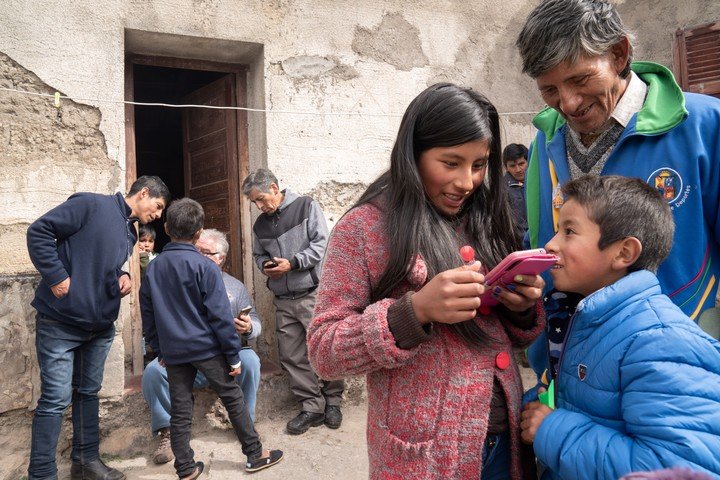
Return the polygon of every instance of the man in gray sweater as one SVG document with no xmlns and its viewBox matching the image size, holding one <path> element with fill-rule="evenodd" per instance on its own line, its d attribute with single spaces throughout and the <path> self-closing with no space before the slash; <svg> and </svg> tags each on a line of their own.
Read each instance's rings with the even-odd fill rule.
<svg viewBox="0 0 720 480">
<path fill-rule="evenodd" d="M 280 190 L 276 176 L 268 169 L 259 169 L 249 174 L 243 183 L 243 192 L 262 212 L 253 226 L 253 257 L 260 271 L 268 277 L 267 286 L 273 292 L 276 311 L 276 331 L 280 361 L 283 369 L 289 374 L 291 390 L 302 405 L 302 411 L 286 425 L 289 434 L 302 434 L 312 426 L 324 424 L 330 428 L 339 428 L 342 421 L 340 406 L 344 384 L 343 380 L 325 381 L 319 379 L 309 364 L 306 340 L 307 328 L 312 318 L 321 266 L 329 235 L 325 218 L 317 202 L 309 197 L 296 195 L 288 189 Z"/>
</svg>

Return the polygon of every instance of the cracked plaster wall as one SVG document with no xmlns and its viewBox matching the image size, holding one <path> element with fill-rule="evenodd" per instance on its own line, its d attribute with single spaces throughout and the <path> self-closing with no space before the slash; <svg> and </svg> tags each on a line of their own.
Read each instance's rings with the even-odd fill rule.
<svg viewBox="0 0 720 480">
<path fill-rule="evenodd" d="M 0 216 L 0 239 L 5 247 L 0 253 L 0 276 L 33 272 L 24 248 L 24 232 L 29 222 L 77 190 L 89 190 L 107 193 L 124 189 L 125 149 L 124 107 L 120 104 L 95 102 L 93 98 L 120 100 L 124 97 L 125 30 L 190 37 L 217 39 L 230 47 L 213 52 L 209 60 L 230 61 L 234 43 L 262 45 L 262 51 L 251 66 L 252 89 L 248 94 L 250 107 L 295 111 L 402 113 L 411 99 L 426 86 L 441 80 L 470 85 L 486 94 L 502 112 L 534 112 L 543 106 L 533 81 L 522 75 L 514 41 L 526 15 L 537 2 L 524 0 L 488 0 L 480 2 L 432 0 L 410 4 L 401 0 L 362 2 L 346 0 L 246 0 L 239 9 L 235 0 L 194 1 L 190 0 L 115 0 L 48 2 L 20 0 L 0 15 L 0 85 L 52 93 L 58 90 L 74 99 L 63 103 L 63 124 L 57 123 L 50 100 L 0 93 L 0 196 L 4 208 Z M 276 172 L 281 184 L 318 197 L 333 224 L 369 182 L 388 166 L 388 157 L 400 120 L 399 116 L 336 116 L 249 113 L 251 146 L 250 167 L 267 166 Z M 689 0 L 681 5 L 670 1 L 641 0 L 618 3 L 627 23 L 638 32 L 637 57 L 669 64 L 671 35 L 676 28 L 718 20 L 720 4 L 707 0 Z M 502 116 L 505 141 L 527 143 L 532 139 L 531 114 Z M 271 319 L 270 299 L 258 273 L 253 280 L 261 314 Z M 122 384 L 113 374 L 110 381 Z"/>
</svg>

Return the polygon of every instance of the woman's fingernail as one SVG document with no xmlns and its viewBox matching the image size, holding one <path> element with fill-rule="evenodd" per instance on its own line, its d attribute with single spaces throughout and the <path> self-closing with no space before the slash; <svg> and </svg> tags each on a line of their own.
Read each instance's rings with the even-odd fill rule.
<svg viewBox="0 0 720 480">
<path fill-rule="evenodd" d="M 500 294 L 502 290 L 499 286 L 495 286 L 493 290 L 493 294 L 496 296 Z"/>
<path fill-rule="evenodd" d="M 516 286 L 513 284 L 509 284 L 505 287 L 510 291 L 514 293 L 516 290 Z"/>
<path fill-rule="evenodd" d="M 514 281 L 518 282 L 522 282 L 523 280 L 523 276 L 521 275 L 517 275 L 514 277 Z"/>
</svg>

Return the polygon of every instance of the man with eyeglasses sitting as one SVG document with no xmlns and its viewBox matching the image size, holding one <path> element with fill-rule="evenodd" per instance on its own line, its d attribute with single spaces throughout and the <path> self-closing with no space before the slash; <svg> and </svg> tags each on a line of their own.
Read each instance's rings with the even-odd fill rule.
<svg viewBox="0 0 720 480">
<path fill-rule="evenodd" d="M 260 381 L 260 361 L 258 355 L 248 346 L 248 341 L 258 337 L 261 332 L 261 322 L 252 304 L 251 298 L 244 284 L 224 271 L 222 275 L 226 291 L 230 302 L 236 330 L 241 340 L 243 348 L 240 352 L 241 372 L 236 378 L 242 390 L 252 420 L 255 421 L 255 409 L 257 392 Z M 153 452 L 153 461 L 157 464 L 164 464 L 174 459 L 170 444 L 169 428 L 170 424 L 170 399 L 167 372 L 156 358 L 145 367 L 142 379 L 142 393 L 151 410 L 151 426 L 153 435 L 158 435 L 160 439 L 157 449 Z M 203 229 L 195 247 L 222 269 L 228 255 L 229 245 L 225 234 L 215 229 Z M 208 387 L 208 383 L 202 373 L 198 372 L 194 382 L 194 388 Z M 250 311 L 245 313 L 246 307 L 250 307 Z"/>
</svg>

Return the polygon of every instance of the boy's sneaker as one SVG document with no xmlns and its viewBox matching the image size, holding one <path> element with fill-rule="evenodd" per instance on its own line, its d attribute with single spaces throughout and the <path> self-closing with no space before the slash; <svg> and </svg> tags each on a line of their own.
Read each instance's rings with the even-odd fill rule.
<svg viewBox="0 0 720 480">
<path fill-rule="evenodd" d="M 196 466 L 192 473 L 190 475 L 183 477 L 179 477 L 179 480 L 194 480 L 198 478 L 202 473 L 204 470 L 204 463 L 200 461 L 196 462 L 195 461 Z"/>
<path fill-rule="evenodd" d="M 262 452 L 266 455 L 252 459 L 248 458 L 245 470 L 249 473 L 253 473 L 263 469 L 268 468 L 278 463 L 283 457 L 283 452 L 280 450 L 265 450 Z"/>
<path fill-rule="evenodd" d="M 319 426 L 323 424 L 325 419 L 324 413 L 313 413 L 305 411 L 301 411 L 298 415 L 287 423 L 286 428 L 288 433 L 295 435 L 304 433 L 311 427 Z"/>
<path fill-rule="evenodd" d="M 174 455 L 171 448 L 170 436 L 170 432 L 169 428 L 163 428 L 158 431 L 159 444 L 153 455 L 153 462 L 158 465 L 168 463 L 174 459 Z"/>
</svg>

